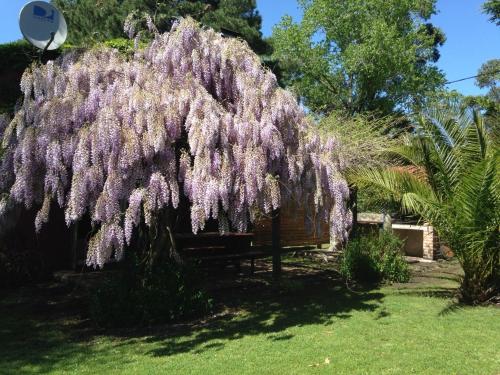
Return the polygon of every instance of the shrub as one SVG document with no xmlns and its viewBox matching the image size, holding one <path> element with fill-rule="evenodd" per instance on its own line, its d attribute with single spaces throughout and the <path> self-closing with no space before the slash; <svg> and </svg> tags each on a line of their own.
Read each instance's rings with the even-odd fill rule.
<svg viewBox="0 0 500 375">
<path fill-rule="evenodd" d="M 391 232 L 383 231 L 378 234 L 374 234 L 353 239 L 346 246 L 340 260 L 340 273 L 347 281 L 374 282 L 386 281 L 395 282 L 405 282 L 409 281 L 410 274 L 408 265 L 404 259 L 402 251 L 403 247 L 403 242 Z"/>
<path fill-rule="evenodd" d="M 134 41 L 129 39 L 121 38 L 114 38 L 116 39 L 111 39 L 103 42 L 103 45 L 117 50 L 124 55 L 128 56 L 132 56 L 133 55 L 135 51 L 134 46 Z M 146 46 L 144 43 L 140 43 L 139 47 L 143 47 L 142 48 Z"/>
<path fill-rule="evenodd" d="M 20 88 L 20 79 L 25 69 L 31 65 L 33 61 L 37 61 L 39 57 L 39 51 L 25 40 L 18 41 L 0 44 L 0 80 L 2 88 L 0 91 L 0 112 L 12 113 L 16 102 L 22 95 Z M 60 50 L 45 51 L 43 61 L 56 58 L 60 54 Z"/>
<path fill-rule="evenodd" d="M 163 262 L 150 271 L 145 271 L 135 256 L 131 253 L 117 271 L 111 274 L 93 294 L 90 307 L 90 313 L 92 318 L 97 325 L 107 327 L 120 327 L 163 323 L 198 317 L 203 315 L 210 311 L 212 304 L 206 293 L 198 287 L 197 279 L 193 270 L 187 267 L 182 267 L 170 262 Z"/>
<path fill-rule="evenodd" d="M 375 282 L 380 281 L 380 275 L 370 251 L 367 246 L 367 241 L 363 238 L 351 240 L 345 248 L 340 261 L 340 273 L 346 280 L 351 281 L 355 280 L 369 282 Z"/>
<path fill-rule="evenodd" d="M 34 282 L 44 281 L 50 278 L 51 274 L 49 268 L 43 258 L 41 253 L 35 249 L 15 249 L 11 246 L 7 246 L 3 243 L 0 243 L 0 289 L 10 287 L 14 287 L 23 285 Z M 5 238 L 0 238 L 0 242 L 5 240 Z"/>
</svg>

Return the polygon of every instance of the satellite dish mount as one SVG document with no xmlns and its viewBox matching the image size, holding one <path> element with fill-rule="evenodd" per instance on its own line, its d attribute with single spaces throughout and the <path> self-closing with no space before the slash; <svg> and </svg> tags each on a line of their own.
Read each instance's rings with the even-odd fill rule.
<svg viewBox="0 0 500 375">
<path fill-rule="evenodd" d="M 53 41 L 55 37 L 55 33 L 53 32 L 50 33 L 50 38 L 47 44 L 43 50 L 42 53 L 42 55 L 46 52 L 50 45 Z"/>
<path fill-rule="evenodd" d="M 48 50 L 54 50 L 58 48 L 65 42 L 67 35 L 67 25 L 63 15 L 58 9 L 51 4 L 43 1 L 33 1 L 26 4 L 22 9 L 19 15 L 19 25 L 24 38 L 34 46 L 41 50 L 40 58 Z"/>
</svg>

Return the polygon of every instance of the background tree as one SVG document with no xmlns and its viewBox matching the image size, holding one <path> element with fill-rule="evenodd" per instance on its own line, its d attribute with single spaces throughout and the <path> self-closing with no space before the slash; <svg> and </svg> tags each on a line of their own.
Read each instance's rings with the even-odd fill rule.
<svg viewBox="0 0 500 375">
<path fill-rule="evenodd" d="M 384 151 L 400 142 L 399 135 L 391 131 L 404 120 L 395 116 L 388 116 L 382 117 L 367 113 L 348 115 L 340 111 L 333 111 L 318 122 L 319 129 L 327 137 L 334 137 L 338 142 L 338 151 L 342 156 L 345 170 L 344 174 L 353 194 L 356 190 L 356 201 L 352 202 L 358 212 L 387 212 L 394 214 L 399 212 L 399 205 L 394 201 L 390 201 L 374 186 L 363 186 L 360 190 L 356 184 L 356 175 L 360 168 L 375 167 L 382 167 L 390 165 L 390 161 Z"/>
<path fill-rule="evenodd" d="M 500 26 L 500 0 L 487 0 L 483 5 L 483 11 L 490 16 L 490 21 L 496 23 L 497 26 Z"/>
<path fill-rule="evenodd" d="M 477 74 L 476 80 L 476 84 L 481 88 L 485 88 L 489 89 L 488 95 L 492 101 L 500 102 L 500 88 L 497 86 L 500 81 L 500 59 L 494 59 L 488 61 L 481 66 Z"/>
<path fill-rule="evenodd" d="M 39 60 L 39 50 L 23 39 L 15 42 L 0 44 L 0 88 L 0 113 L 7 113 L 12 114 L 14 110 L 15 104 L 21 95 L 19 84 L 21 77 L 26 68 L 34 61 Z M 61 49 L 46 52 L 42 59 L 43 63 L 49 59 L 54 59 L 60 55 Z"/>
<path fill-rule="evenodd" d="M 500 90 L 498 86 L 500 79 L 500 59 L 492 59 L 483 64 L 478 71 L 476 79 L 476 85 L 480 87 L 490 89 L 486 95 L 468 96 L 465 101 L 471 106 L 480 110 L 484 113 L 487 126 L 491 129 L 496 140 L 500 140 Z M 500 0 L 488 0 L 483 5 L 483 13 L 490 15 L 490 21 L 500 26 Z"/>
<path fill-rule="evenodd" d="M 169 31 L 174 17 L 184 17 L 189 16 L 200 21 L 204 25 L 219 31 L 223 28 L 236 32 L 249 43 L 253 50 L 260 54 L 268 53 L 269 45 L 262 39 L 261 28 L 261 18 L 257 10 L 255 0 L 116 0 L 52 0 L 53 4 L 60 8 L 66 17 L 69 27 L 68 42 L 78 46 L 90 45 L 97 41 L 103 41 L 115 38 L 125 37 L 123 30 L 124 22 L 129 13 L 135 12 L 151 14 L 155 24 L 161 32 Z"/>
<path fill-rule="evenodd" d="M 500 140 L 500 91 L 498 84 L 500 77 L 500 59 L 492 59 L 483 64 L 478 71 L 476 79 L 476 85 L 480 87 L 490 89 L 486 95 L 468 96 L 466 102 L 473 107 L 483 111 L 487 125 L 493 132 L 495 138 Z M 483 5 L 483 11 L 490 16 L 490 21 L 494 23 L 498 26 L 500 25 L 500 0 L 488 0 Z"/>
<path fill-rule="evenodd" d="M 386 114 L 394 110 L 420 102 L 426 93 L 440 87 L 444 80 L 443 74 L 432 64 L 439 59 L 438 47 L 444 43 L 444 35 L 439 29 L 426 22 L 435 11 L 435 0 L 364 0 L 344 1 L 322 0 L 300 0 L 305 15 L 300 23 L 294 23 L 290 17 L 285 17 L 273 31 L 272 43 L 275 50 L 274 55 L 284 67 L 284 78 L 287 84 L 293 86 L 308 108 L 323 113 L 338 109 L 353 113 L 376 110 Z"/>
<path fill-rule="evenodd" d="M 476 85 L 484 89 L 488 89 L 488 91 L 485 95 L 467 96 L 465 102 L 469 105 L 482 111 L 484 115 L 486 124 L 489 129 L 491 129 L 496 139 L 500 139 L 500 88 L 498 84 L 500 81 L 500 59 L 494 59 L 488 61 L 481 66 L 476 77 Z"/>
</svg>

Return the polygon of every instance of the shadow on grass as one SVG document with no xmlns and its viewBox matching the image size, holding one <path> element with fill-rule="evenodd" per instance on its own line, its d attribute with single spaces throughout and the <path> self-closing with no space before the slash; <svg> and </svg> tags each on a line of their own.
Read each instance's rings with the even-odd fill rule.
<svg viewBox="0 0 500 375">
<path fill-rule="evenodd" d="M 437 315 L 442 316 L 444 316 L 449 315 L 453 313 L 455 313 L 461 310 L 467 306 L 467 305 L 461 303 L 456 301 L 452 301 Z"/>
<path fill-rule="evenodd" d="M 68 331 L 79 332 L 77 328 L 83 324 L 78 313 L 81 307 L 81 302 L 79 298 L 71 294 L 67 288 L 51 285 L 24 287 L 13 291 L 0 293 L 0 373 L 10 374 L 41 373 L 47 373 L 59 369 L 59 363 L 69 358 L 76 363 L 90 355 L 91 351 L 77 339 L 70 338 Z"/>
<path fill-rule="evenodd" d="M 173 336 L 169 334 L 152 336 L 148 341 L 159 343 L 159 347 L 149 352 L 155 356 L 165 356 L 193 351 L 199 353 L 210 348 L 205 343 L 240 339 L 245 336 L 266 334 L 268 339 L 276 341 L 289 340 L 295 336 L 285 331 L 289 328 L 315 324 L 321 324 L 325 325 L 333 323 L 335 319 L 347 319 L 351 317 L 350 311 L 376 311 L 379 307 L 379 303 L 384 294 L 372 291 L 353 292 L 346 289 L 333 282 L 326 281 L 321 286 L 300 291 L 285 291 L 275 288 L 268 290 L 254 291 L 255 295 L 247 295 L 242 298 L 234 295 L 231 303 L 234 307 L 238 306 L 244 312 L 234 316 L 223 317 L 213 322 L 207 327 L 201 330 L 187 331 Z"/>
<path fill-rule="evenodd" d="M 433 288 L 427 287 L 429 288 L 414 288 L 402 290 L 399 290 L 396 294 L 419 297 L 430 297 L 435 298 L 450 299 L 455 297 L 457 293 L 457 288 L 447 288 L 443 287 Z"/>
<path fill-rule="evenodd" d="M 347 289 L 329 272 L 315 271 L 314 275 L 297 275 L 285 273 L 285 279 L 278 285 L 255 283 L 248 279 L 238 280 L 238 287 L 221 290 L 214 295 L 217 305 L 216 317 L 192 323 L 157 326 L 152 328 L 109 331 L 99 331 L 93 328 L 88 320 L 82 319 L 85 303 L 83 298 L 64 288 L 49 286 L 30 288 L 9 292 L 7 296 L 0 296 L 0 368 L 8 372 L 13 369 L 17 373 L 45 373 L 64 368 L 70 363 L 77 363 L 93 354 L 96 349 L 88 342 L 98 336 L 123 340 L 109 346 L 110 356 L 121 346 L 132 345 L 138 341 L 156 344 L 147 354 L 154 356 L 166 356 L 188 352 L 199 353 L 209 350 L 220 350 L 225 346 L 224 341 L 235 340 L 248 336 L 265 334 L 268 340 L 280 341 L 293 339 L 293 334 L 288 333 L 287 328 L 316 324 L 331 324 L 337 319 L 350 319 L 352 311 L 374 311 L 378 309 L 384 294 L 368 289 L 353 291 Z M 100 348 L 100 356 L 108 348 Z M 122 357 L 121 363 L 127 359 Z"/>
<path fill-rule="evenodd" d="M 434 279 L 450 281 L 460 283 L 462 278 L 460 275 L 458 275 L 450 273 L 441 272 L 440 274 L 419 275 L 418 276 L 419 278 L 428 279 Z M 450 276 L 441 275 L 441 273 L 444 274 L 449 274 Z"/>
</svg>

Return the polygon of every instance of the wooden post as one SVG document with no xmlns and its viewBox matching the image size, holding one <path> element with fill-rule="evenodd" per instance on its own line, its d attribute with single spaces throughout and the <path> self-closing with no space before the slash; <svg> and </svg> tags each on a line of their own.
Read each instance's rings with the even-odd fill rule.
<svg viewBox="0 0 500 375">
<path fill-rule="evenodd" d="M 273 265 L 273 279 L 279 279 L 281 275 L 281 255 L 280 232 L 280 214 L 279 209 L 273 210 L 272 223 L 272 243 Z"/>
<path fill-rule="evenodd" d="M 77 265 L 77 261 L 78 241 L 78 221 L 77 221 L 73 223 L 72 232 L 72 236 L 71 257 L 71 267 L 73 271 L 76 271 Z"/>
<path fill-rule="evenodd" d="M 358 214 L 357 205 L 357 193 L 358 189 L 356 185 L 352 185 L 350 186 L 349 187 L 349 194 L 350 192 L 349 201 L 349 207 L 352 213 L 352 225 L 351 230 L 349 234 L 350 239 L 356 237 L 357 227 L 357 218 Z"/>
</svg>

